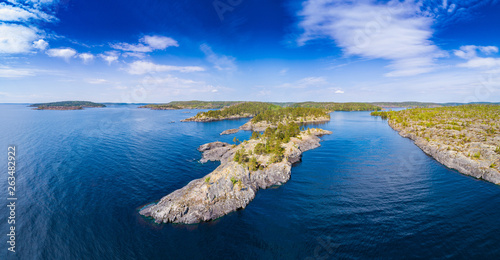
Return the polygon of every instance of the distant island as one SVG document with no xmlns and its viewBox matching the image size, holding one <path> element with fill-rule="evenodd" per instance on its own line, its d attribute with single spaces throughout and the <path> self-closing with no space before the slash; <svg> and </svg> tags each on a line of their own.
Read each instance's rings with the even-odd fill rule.
<svg viewBox="0 0 500 260">
<path fill-rule="evenodd" d="M 329 110 L 330 112 L 335 111 L 366 111 L 381 110 L 381 107 L 370 103 L 362 103 L 350 102 L 346 103 L 326 102 L 301 102 L 297 103 L 293 102 L 267 102 L 241 101 L 174 101 L 164 104 L 149 104 L 138 107 L 141 108 L 148 108 L 154 110 L 165 110 L 188 109 L 220 109 L 244 103 L 261 103 L 269 105 L 273 105 L 279 107 L 299 107 L 322 108 Z"/>
<path fill-rule="evenodd" d="M 31 106 L 28 107 L 34 107 L 35 110 L 81 110 L 85 108 L 107 107 L 103 104 L 95 103 L 87 101 L 62 101 L 60 102 L 42 103 L 29 105 Z"/>
<path fill-rule="evenodd" d="M 429 108 L 442 107 L 446 105 L 444 104 L 437 103 L 423 102 L 417 102 L 410 101 L 406 102 L 375 102 L 371 104 L 382 107 L 391 108 Z"/>
<path fill-rule="evenodd" d="M 389 125 L 402 136 L 413 140 L 418 147 L 441 163 L 462 173 L 489 181 L 500 185 L 500 105 L 462 105 L 456 106 L 433 108 L 420 108 L 397 111 L 381 111 L 373 112 L 372 115 L 388 119 Z"/>
<path fill-rule="evenodd" d="M 288 103 L 286 106 L 280 106 L 279 103 L 251 102 L 243 102 L 218 110 L 214 110 L 205 112 L 201 112 L 194 116 L 181 121 L 186 122 L 190 121 L 201 122 L 207 122 L 231 119 L 248 118 L 254 117 L 260 114 L 264 115 L 264 113 L 272 113 L 269 111 L 279 110 L 284 111 L 287 109 L 294 112 L 301 111 L 301 113 L 307 113 L 324 116 L 325 113 L 336 111 L 377 111 L 383 108 L 364 103 L 343 103 L 321 102 Z M 313 122 L 306 117 L 302 118 L 296 119 L 303 122 Z M 319 121 L 329 120 L 329 114 L 328 117 L 319 119 Z M 292 109 L 294 108 L 300 108 L 298 109 Z M 318 119 L 312 120 L 317 121 Z"/>
<path fill-rule="evenodd" d="M 255 103 L 234 105 L 229 108 L 216 111 L 210 116 L 229 119 L 233 115 L 243 116 L 253 114 L 252 124 L 265 122 L 266 128 L 262 131 L 254 131 L 250 140 L 241 142 L 235 138 L 233 140 L 236 144 L 213 142 L 201 146 L 197 149 L 204 154 L 199 162 L 220 161 L 221 165 L 211 173 L 201 178 L 192 181 L 184 187 L 175 191 L 164 197 L 157 203 L 150 204 L 140 210 L 139 214 L 152 218 L 158 223 L 179 223 L 190 224 L 213 220 L 236 210 L 245 208 L 255 196 L 258 189 L 265 189 L 275 185 L 281 185 L 288 181 L 290 177 L 292 164 L 299 161 L 303 152 L 320 146 L 318 137 L 332 132 L 316 128 L 311 129 L 302 127 L 296 122 L 322 120 L 329 119 L 329 115 L 325 109 L 317 108 L 284 108 L 268 103 Z M 223 111 L 230 108 L 229 112 Z"/>
<path fill-rule="evenodd" d="M 174 101 L 164 104 L 151 104 L 140 106 L 138 108 L 148 108 L 154 110 L 166 110 L 189 109 L 219 109 L 230 106 L 235 104 L 242 103 L 241 101 Z"/>
<path fill-rule="evenodd" d="M 345 103 L 327 102 L 303 102 L 299 103 L 293 103 L 286 106 L 292 107 L 296 107 L 317 108 L 322 108 L 328 110 L 329 112 L 338 111 L 377 111 L 383 109 L 379 106 L 374 104 L 366 103 L 349 102 Z"/>
</svg>

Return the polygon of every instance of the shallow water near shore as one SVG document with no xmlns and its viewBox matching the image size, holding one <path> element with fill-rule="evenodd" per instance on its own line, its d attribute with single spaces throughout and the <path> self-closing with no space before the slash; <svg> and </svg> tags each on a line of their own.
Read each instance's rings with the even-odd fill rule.
<svg viewBox="0 0 500 260">
<path fill-rule="evenodd" d="M 243 131 L 232 135 L 219 136 L 220 132 L 243 125 L 248 119 L 203 123 L 178 121 L 193 115 L 200 110 L 157 111 L 128 106 L 114 106 L 76 111 L 34 111 L 24 105 L 0 105 L 0 144 L 4 152 L 0 157 L 0 168 L 7 169 L 7 145 L 17 145 L 16 255 L 7 251 L 6 235 L 0 245 L 0 259 L 247 259 L 264 258 L 307 259 L 424 258 L 500 258 L 500 223 L 500 186 L 469 177 L 447 168 L 425 154 L 408 139 L 402 138 L 381 119 L 369 116 L 369 112 L 334 112 L 330 122 L 318 126 L 334 133 L 323 137 L 322 147 L 304 153 L 302 161 L 293 167 L 290 181 L 281 186 L 259 191 L 248 207 L 211 222 L 192 225 L 155 224 L 137 214 L 140 208 L 209 173 L 219 165 L 214 162 L 199 164 L 201 154 L 196 150 L 199 145 L 217 140 L 229 142 L 235 137 L 241 140 L 248 138 L 251 133 Z M 7 205 L 7 173 L 0 176 L 0 197 Z M 8 234 L 7 210 L 0 210 L 0 233 Z"/>
</svg>

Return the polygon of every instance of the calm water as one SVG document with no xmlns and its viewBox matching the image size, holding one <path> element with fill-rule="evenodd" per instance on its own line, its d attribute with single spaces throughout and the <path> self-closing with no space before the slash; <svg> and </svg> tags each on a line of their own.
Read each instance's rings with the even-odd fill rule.
<svg viewBox="0 0 500 260">
<path fill-rule="evenodd" d="M 441 165 L 426 155 L 408 139 L 402 138 L 380 119 L 370 117 L 368 112 L 334 112 L 330 122 L 320 127 L 333 131 L 333 135 L 325 136 L 321 147 L 305 153 L 302 162 L 292 168 L 292 179 L 283 186 L 260 191 L 246 209 L 233 213 L 213 222 L 191 225 L 154 224 L 138 215 L 138 208 L 183 186 L 193 179 L 202 177 L 217 167 L 217 163 L 199 164 L 200 153 L 195 149 L 201 144 L 217 140 L 230 141 L 235 136 L 241 140 L 248 137 L 248 132 L 220 137 L 219 132 L 244 124 L 245 120 L 204 123 L 180 123 L 179 120 L 193 115 L 196 111 L 152 111 L 129 106 L 118 106 L 80 111 L 34 111 L 22 105 L 0 105 L 0 151 L 0 202 L 7 204 L 6 145 L 17 144 L 17 220 L 16 255 L 7 252 L 6 235 L 0 236 L 0 259 L 253 259 L 258 258 L 305 259 L 340 259 L 465 258 L 500 258 L 500 187 L 462 175 Z M 7 220 L 8 211 L 5 206 L 0 211 L 0 233 L 8 234 Z"/>
</svg>

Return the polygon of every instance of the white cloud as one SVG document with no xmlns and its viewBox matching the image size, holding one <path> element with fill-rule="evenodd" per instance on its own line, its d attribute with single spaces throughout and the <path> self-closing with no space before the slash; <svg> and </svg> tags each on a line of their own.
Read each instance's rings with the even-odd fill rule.
<svg viewBox="0 0 500 260">
<path fill-rule="evenodd" d="M 78 57 L 81 58 L 84 64 L 88 64 L 93 61 L 94 57 L 94 55 L 90 53 L 81 53 L 83 54 L 79 54 Z"/>
<path fill-rule="evenodd" d="M 4 3 L 0 3 L 0 21 L 14 22 L 25 21 L 32 18 L 36 18 L 36 15 L 21 8 L 9 5 L 7 5 Z"/>
<path fill-rule="evenodd" d="M 109 64 L 107 65 L 111 65 L 114 62 L 118 60 L 119 56 L 119 53 L 115 51 L 109 51 L 102 54 L 98 55 Z"/>
<path fill-rule="evenodd" d="M 201 51 L 206 55 L 206 58 L 208 62 L 212 63 L 217 70 L 222 70 L 233 71 L 237 69 L 237 68 L 234 62 L 236 58 L 224 55 L 219 55 L 213 52 L 213 51 L 210 46 L 206 44 L 202 44 L 200 47 Z"/>
<path fill-rule="evenodd" d="M 355 55 L 371 59 L 385 59 L 391 62 L 389 67 L 393 70 L 385 76 L 407 76 L 419 74 L 431 71 L 434 64 L 434 59 L 445 55 L 438 47 L 431 42 L 433 18 L 420 12 L 418 4 L 408 1 L 403 3 L 393 0 L 383 4 L 365 1 L 329 0 L 308 0 L 299 14 L 303 18 L 299 25 L 305 31 L 298 39 L 298 44 L 302 45 L 311 40 L 321 38 L 330 38 L 348 55 Z"/>
<path fill-rule="evenodd" d="M 307 77 L 299 80 L 294 83 L 285 83 L 277 87 L 284 88 L 303 89 L 314 88 L 323 87 L 330 84 L 328 82 L 324 77 Z"/>
<path fill-rule="evenodd" d="M 489 68 L 497 66 L 500 66 L 500 59 L 496 58 L 482 58 L 478 57 L 469 60 L 465 63 L 458 64 L 459 67 L 472 68 Z"/>
<path fill-rule="evenodd" d="M 14 54 L 19 53 L 29 53 L 32 49 L 32 43 L 39 37 L 37 33 L 37 29 L 21 25 L 13 24 L 0 24 L 0 53 Z"/>
<path fill-rule="evenodd" d="M 485 54 L 485 55 L 489 55 L 494 53 L 498 53 L 498 47 L 494 46 L 483 46 L 467 45 L 466 46 L 462 46 L 459 50 L 455 50 L 454 53 L 456 56 L 465 59 L 469 59 L 476 58 L 478 55 L 478 51 Z"/>
<path fill-rule="evenodd" d="M 161 72 L 171 71 L 186 72 L 193 72 L 204 71 L 204 68 L 196 66 L 181 66 L 163 65 L 145 61 L 136 61 L 128 65 L 130 66 L 126 70 L 129 74 L 140 75 L 148 73 Z"/>
<path fill-rule="evenodd" d="M 179 45 L 177 41 L 169 37 L 161 36 L 144 36 L 139 40 L 140 44 L 119 43 L 110 45 L 112 48 L 128 52 L 137 52 L 141 53 L 151 52 L 155 50 L 163 50 L 169 47 L 178 47 Z"/>
<path fill-rule="evenodd" d="M 104 79 L 88 79 L 85 81 L 91 84 L 102 84 L 109 83 L 109 81 Z"/>
<path fill-rule="evenodd" d="M 46 49 L 49 45 L 45 40 L 41 39 L 38 40 L 33 42 L 33 48 L 40 50 L 42 50 L 42 51 Z"/>
<path fill-rule="evenodd" d="M 56 49 L 51 49 L 47 50 L 47 55 L 51 57 L 63 58 L 64 59 L 68 62 L 69 62 L 70 58 L 74 57 L 77 53 L 74 49 L 70 48 L 54 48 Z"/>
<path fill-rule="evenodd" d="M 7 67 L 3 66 L 1 67 L 0 68 L 0 78 L 17 78 L 21 77 L 34 76 L 35 74 L 33 70 L 27 69 L 22 69 Z"/>
<path fill-rule="evenodd" d="M 140 41 L 146 44 L 152 48 L 156 50 L 162 50 L 172 46 L 177 47 L 179 46 L 178 42 L 175 40 L 169 37 L 159 36 L 144 36 Z"/>
<path fill-rule="evenodd" d="M 342 90 L 337 90 L 336 89 L 335 94 L 343 94 L 346 93 Z"/>
<path fill-rule="evenodd" d="M 489 68 L 493 67 L 500 66 L 500 58 L 482 57 L 477 56 L 481 53 L 485 55 L 490 55 L 494 53 L 498 53 L 498 47 L 494 46 L 483 46 L 467 45 L 466 46 L 462 46 L 459 50 L 455 50 L 454 53 L 456 56 L 467 60 L 467 62 L 458 64 L 457 67 L 474 68 Z"/>
<path fill-rule="evenodd" d="M 280 69 L 279 74 L 281 76 L 283 76 L 287 74 L 288 70 L 289 69 L 285 68 L 281 70 Z"/>
<path fill-rule="evenodd" d="M 188 79 L 181 78 L 170 75 L 165 76 L 167 77 L 161 78 L 147 79 L 147 84 L 142 84 L 153 88 L 151 91 L 155 93 L 155 95 L 166 96 L 188 96 L 194 94 L 211 94 L 219 92 L 221 90 L 227 88 L 213 86 L 203 81 L 199 81 Z"/>
</svg>

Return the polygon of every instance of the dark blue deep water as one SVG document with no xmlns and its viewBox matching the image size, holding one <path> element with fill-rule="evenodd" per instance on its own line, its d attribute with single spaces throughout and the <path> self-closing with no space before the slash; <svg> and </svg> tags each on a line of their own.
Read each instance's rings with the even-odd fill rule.
<svg viewBox="0 0 500 260">
<path fill-rule="evenodd" d="M 180 123 L 179 120 L 193 115 L 196 111 L 154 111 L 128 106 L 117 106 L 79 111 L 35 111 L 23 105 L 0 105 L 0 203 L 7 205 L 7 145 L 17 145 L 16 255 L 7 251 L 7 208 L 0 206 L 0 259 L 272 259 L 398 259 L 417 258 L 498 259 L 500 255 L 500 187 L 462 175 L 445 167 L 426 155 L 409 140 L 401 137 L 380 119 L 371 117 L 368 112 L 334 112 L 330 122 L 320 127 L 333 131 L 333 135 L 323 137 L 322 147 L 304 153 L 303 160 L 293 168 L 291 180 L 282 186 L 260 191 L 248 207 L 212 222 L 193 225 L 154 224 L 138 215 L 140 207 L 155 200 L 216 169 L 217 163 L 199 164 L 200 153 L 196 149 L 199 145 L 216 140 L 229 141 L 235 136 L 241 140 L 248 137 L 248 132 L 220 137 L 219 132 L 244 124 L 245 120 L 204 123 Z"/>
</svg>

